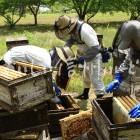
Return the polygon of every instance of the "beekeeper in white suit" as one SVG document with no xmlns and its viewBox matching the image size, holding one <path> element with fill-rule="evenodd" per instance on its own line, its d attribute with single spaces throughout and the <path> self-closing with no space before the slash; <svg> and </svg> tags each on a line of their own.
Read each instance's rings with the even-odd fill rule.
<svg viewBox="0 0 140 140">
<path fill-rule="evenodd" d="M 32 45 L 26 44 L 27 45 L 22 45 L 18 46 L 18 45 L 8 50 L 3 56 L 2 60 L 0 60 L 0 65 L 5 65 L 11 68 L 12 68 L 12 64 L 13 65 L 17 62 L 15 61 L 19 61 L 31 63 L 35 65 L 37 65 L 48 68 L 51 68 L 51 54 L 46 49 L 42 48 Z M 57 95 L 57 96 L 61 94 L 61 90 L 56 86 L 55 82 L 53 82 L 54 92 L 55 90 L 55 95 Z"/>
<path fill-rule="evenodd" d="M 10 49 L 4 54 L 3 59 L 7 65 L 9 65 L 13 64 L 17 61 L 20 61 L 32 63 L 32 64 L 41 66 L 49 68 L 51 68 L 51 57 L 48 51 L 47 50 L 33 45 L 30 45 L 26 44 L 28 45 L 18 46 L 14 47 Z"/>
<path fill-rule="evenodd" d="M 96 96 L 99 97 L 103 96 L 105 93 L 105 89 L 104 84 L 102 80 L 102 61 L 101 63 L 102 58 L 100 52 L 100 48 L 96 33 L 92 27 L 86 23 L 82 22 L 77 19 L 72 18 L 65 15 L 61 16 L 55 21 L 55 33 L 58 38 L 66 41 L 66 42 L 65 46 L 69 46 L 70 48 L 73 44 L 77 44 L 78 47 L 80 51 L 83 55 L 77 59 L 68 61 L 68 68 L 69 70 L 73 67 L 72 64 L 83 63 L 84 61 L 84 68 L 87 68 L 88 66 L 88 74 L 86 74 L 94 87 Z M 91 85 L 90 84 L 86 84 L 85 86 L 84 84 L 84 89 L 83 93 L 79 96 L 76 98 L 83 99 L 88 99 L 88 95 L 89 89 Z"/>
</svg>

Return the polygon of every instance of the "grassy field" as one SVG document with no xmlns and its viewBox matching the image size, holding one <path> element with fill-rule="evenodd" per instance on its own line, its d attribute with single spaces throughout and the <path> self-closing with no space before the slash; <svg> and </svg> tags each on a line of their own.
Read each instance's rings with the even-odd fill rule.
<svg viewBox="0 0 140 140">
<path fill-rule="evenodd" d="M 2 56 L 6 50 L 6 40 L 7 38 L 25 36 L 29 39 L 30 44 L 37 45 L 37 46 L 45 48 L 49 50 L 51 48 L 57 46 L 63 46 L 64 42 L 56 38 L 53 28 L 54 21 L 60 16 L 58 15 L 62 15 L 64 13 L 60 13 L 58 14 L 40 14 L 38 17 L 38 26 L 34 26 L 32 25 L 34 21 L 32 15 L 28 15 L 23 18 L 22 19 L 18 24 L 15 29 L 11 30 L 6 26 L 4 26 L 5 24 L 3 18 L 0 18 L 0 54 L 1 58 Z M 103 42 L 104 46 L 108 47 L 112 45 L 112 42 L 117 28 L 120 23 L 126 20 L 128 20 L 129 16 L 123 13 L 115 13 L 112 15 L 100 13 L 96 15 L 94 19 L 92 19 L 90 24 L 91 24 L 98 33 L 103 34 L 104 37 Z M 79 73 L 76 73 L 75 75 L 70 82 L 68 89 L 70 91 L 81 92 L 82 88 L 82 82 L 81 77 Z M 110 74 L 106 74 L 104 78 L 105 84 L 107 84 L 111 79 L 111 78 Z M 104 66 L 108 67 L 107 68 L 112 65 L 112 62 L 110 62 Z M 67 14 L 71 16 L 77 16 L 74 14 Z M 74 52 L 76 49 L 75 48 L 74 46 Z"/>
</svg>

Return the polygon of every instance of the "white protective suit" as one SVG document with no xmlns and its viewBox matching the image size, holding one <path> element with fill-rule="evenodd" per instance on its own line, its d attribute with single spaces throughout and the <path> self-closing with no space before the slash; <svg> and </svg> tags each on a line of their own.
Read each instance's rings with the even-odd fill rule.
<svg viewBox="0 0 140 140">
<path fill-rule="evenodd" d="M 21 46 L 18 46 L 14 47 L 9 50 L 4 54 L 3 59 L 6 63 L 6 64 L 10 65 L 15 63 L 16 61 L 20 61 L 32 63 L 32 64 L 41 66 L 49 68 L 51 67 L 51 57 L 48 51 L 47 50 L 36 46 L 30 45 L 25 45 Z"/>
<path fill-rule="evenodd" d="M 97 36 L 96 32 L 95 32 L 91 26 L 86 23 L 81 23 L 83 22 L 78 21 L 76 29 L 76 32 L 72 34 L 70 39 L 67 41 L 66 46 L 72 47 L 71 46 L 75 43 L 77 44 L 80 54 L 81 54 L 85 61 L 84 66 L 84 88 L 90 88 L 91 84 L 91 82 L 93 86 L 95 91 L 96 95 L 104 94 L 105 93 L 104 88 L 105 90 L 104 84 L 102 80 L 102 72 L 103 74 L 102 65 L 101 55 L 99 52 L 100 47 Z"/>
</svg>

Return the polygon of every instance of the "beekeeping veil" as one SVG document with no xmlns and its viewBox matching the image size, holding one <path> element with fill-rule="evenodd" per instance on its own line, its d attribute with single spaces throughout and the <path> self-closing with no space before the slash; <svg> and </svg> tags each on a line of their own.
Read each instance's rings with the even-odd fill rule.
<svg viewBox="0 0 140 140">
<path fill-rule="evenodd" d="M 77 21 L 78 20 L 65 15 L 62 16 L 61 16 L 55 21 L 54 30 L 55 28 L 55 33 L 58 38 L 64 40 L 68 40 L 66 38 L 68 37 L 71 31 L 75 28 Z"/>
</svg>

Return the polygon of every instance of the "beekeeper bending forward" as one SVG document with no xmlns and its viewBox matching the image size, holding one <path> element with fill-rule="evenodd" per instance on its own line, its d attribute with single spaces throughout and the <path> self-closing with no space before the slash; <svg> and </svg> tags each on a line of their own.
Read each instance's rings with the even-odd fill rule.
<svg viewBox="0 0 140 140">
<path fill-rule="evenodd" d="M 118 51 L 122 53 L 126 53 L 126 56 L 121 65 L 116 69 L 116 73 L 115 74 L 114 79 L 106 88 L 106 92 L 112 92 L 117 90 L 120 89 L 124 92 L 131 94 L 135 94 L 136 97 L 139 101 L 140 99 L 140 85 L 139 87 L 140 81 L 140 42 L 140 22 L 135 20 L 124 22 L 120 28 L 120 31 L 118 35 L 118 42 L 117 40 L 118 46 Z M 127 84 L 126 86 L 124 85 Z"/>
<path fill-rule="evenodd" d="M 69 60 L 68 63 L 68 67 L 69 71 L 73 66 L 71 65 L 84 62 L 84 68 L 88 67 L 88 74 L 86 74 L 87 78 L 87 83 L 85 83 L 84 88 L 83 94 L 80 95 L 81 100 L 82 98 L 87 99 L 88 97 L 88 93 L 90 86 L 89 82 L 90 83 L 91 82 L 95 90 L 97 97 L 100 97 L 104 95 L 105 91 L 104 84 L 102 80 L 102 61 L 101 63 L 102 58 L 100 52 L 100 48 L 96 33 L 92 27 L 86 23 L 77 19 L 72 18 L 65 15 L 63 15 L 58 18 L 55 23 L 55 33 L 58 38 L 66 41 L 66 42 L 65 46 L 69 46 L 70 48 L 73 44 L 77 44 L 78 48 L 83 55 L 77 59 Z"/>
<path fill-rule="evenodd" d="M 23 45 L 14 47 L 10 49 L 4 54 L 3 59 L 5 63 L 9 65 L 13 64 L 17 61 L 20 61 L 32 63 L 32 64 L 41 66 L 49 68 L 51 67 L 51 57 L 48 51 L 47 50 L 33 45 L 30 45 L 26 44 L 28 45 Z"/>
</svg>

